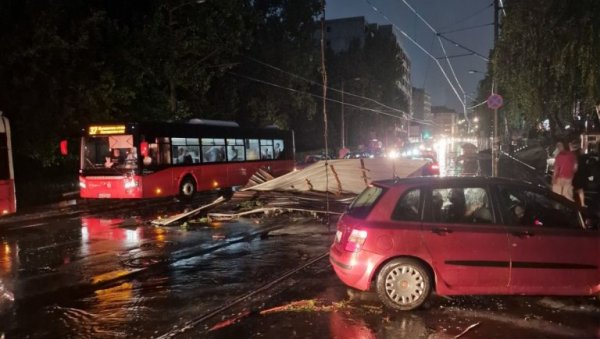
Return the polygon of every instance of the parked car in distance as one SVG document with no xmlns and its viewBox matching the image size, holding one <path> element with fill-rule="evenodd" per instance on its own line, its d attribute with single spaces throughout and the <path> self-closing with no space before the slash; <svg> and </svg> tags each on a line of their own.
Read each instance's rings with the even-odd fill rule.
<svg viewBox="0 0 600 339">
<path fill-rule="evenodd" d="M 375 156 L 369 152 L 367 151 L 357 151 L 353 152 L 348 152 L 344 157 L 344 159 L 350 159 L 369 158 L 374 158 Z"/>
<path fill-rule="evenodd" d="M 301 162 L 297 162 L 295 166 L 295 170 L 300 170 L 305 168 L 313 164 L 323 160 L 327 160 L 331 159 L 331 157 L 327 157 L 324 155 L 306 155 L 303 161 Z"/>
<path fill-rule="evenodd" d="M 330 261 L 337 275 L 345 285 L 361 290 L 375 289 L 383 304 L 393 309 L 409 310 L 420 307 L 433 290 L 440 295 L 590 295 L 600 293 L 600 232 L 596 229 L 587 228 L 580 212 L 574 203 L 542 187 L 503 178 L 469 177 L 417 177 L 375 182 L 360 194 L 338 221 L 335 239 L 330 249 Z"/>
<path fill-rule="evenodd" d="M 427 164 L 423 167 L 422 174 L 424 176 L 436 176 L 440 175 L 440 169 L 439 164 L 434 158 L 430 157 L 407 157 L 407 159 L 416 160 L 423 160 L 427 162 Z"/>
</svg>

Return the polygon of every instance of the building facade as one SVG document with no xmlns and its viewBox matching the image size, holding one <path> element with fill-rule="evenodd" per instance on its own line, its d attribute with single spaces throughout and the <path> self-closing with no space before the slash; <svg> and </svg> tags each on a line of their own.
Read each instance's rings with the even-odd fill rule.
<svg viewBox="0 0 600 339">
<path fill-rule="evenodd" d="M 413 118 L 421 120 L 432 120 L 431 109 L 431 99 L 429 94 L 422 88 L 418 88 L 412 87 L 412 106 Z"/>
<path fill-rule="evenodd" d="M 432 106 L 431 110 L 433 117 L 433 127 L 435 135 L 455 136 L 457 134 L 458 118 L 457 120 L 458 115 L 455 110 L 444 106 Z"/>
<path fill-rule="evenodd" d="M 326 45 L 335 53 L 340 53 L 348 50 L 353 43 L 360 47 L 364 46 L 366 36 L 371 33 L 376 31 L 380 33 L 392 35 L 394 36 L 400 48 L 400 58 L 405 61 L 403 64 L 403 77 L 396 84 L 407 100 L 407 113 L 412 112 L 412 97 L 411 74 L 411 63 L 409 58 L 402 48 L 398 40 L 394 34 L 392 25 L 385 25 L 371 24 L 366 21 L 364 17 L 354 17 L 326 20 Z"/>
</svg>

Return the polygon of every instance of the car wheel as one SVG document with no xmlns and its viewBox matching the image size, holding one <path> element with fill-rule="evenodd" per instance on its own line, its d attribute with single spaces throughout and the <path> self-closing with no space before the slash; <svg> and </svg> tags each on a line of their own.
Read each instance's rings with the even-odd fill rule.
<svg viewBox="0 0 600 339">
<path fill-rule="evenodd" d="M 179 193 L 180 197 L 183 199 L 190 200 L 196 192 L 196 184 L 193 178 L 192 178 L 188 176 L 183 179 L 180 186 Z"/>
<path fill-rule="evenodd" d="M 424 265 L 416 260 L 408 258 L 400 258 L 388 262 L 380 271 L 377 276 L 376 289 L 379 298 L 387 307 L 398 310 L 411 310 L 419 307 L 426 301 L 431 291 L 431 279 L 428 271 Z"/>
</svg>

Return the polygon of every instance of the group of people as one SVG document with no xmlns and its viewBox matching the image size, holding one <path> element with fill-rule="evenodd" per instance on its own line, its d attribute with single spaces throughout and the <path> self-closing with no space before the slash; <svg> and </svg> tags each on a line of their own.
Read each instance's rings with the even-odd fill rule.
<svg viewBox="0 0 600 339">
<path fill-rule="evenodd" d="M 137 159 L 136 152 L 135 148 L 131 148 L 126 150 L 125 152 L 121 152 L 121 149 L 113 148 L 110 152 L 105 155 L 105 160 L 104 167 L 109 168 L 114 168 L 118 166 L 125 166 L 125 168 L 135 167 L 135 164 Z"/>
<path fill-rule="evenodd" d="M 562 195 L 571 200 L 576 200 L 581 206 L 585 206 L 584 190 L 586 185 L 587 180 L 586 165 L 582 163 L 583 159 L 579 144 L 575 143 L 568 143 L 563 141 L 559 141 L 556 146 L 558 152 L 555 157 L 553 174 L 552 179 L 552 190 L 557 193 Z"/>
</svg>

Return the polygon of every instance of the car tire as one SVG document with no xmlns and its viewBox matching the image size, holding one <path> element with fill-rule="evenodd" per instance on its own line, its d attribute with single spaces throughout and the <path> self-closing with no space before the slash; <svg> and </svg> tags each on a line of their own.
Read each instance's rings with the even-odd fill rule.
<svg viewBox="0 0 600 339">
<path fill-rule="evenodd" d="M 415 309 L 421 306 L 428 298 L 432 289 L 432 280 L 428 270 L 425 265 L 415 259 L 407 258 L 399 258 L 390 261 L 384 265 L 377 275 L 376 288 L 378 296 L 385 306 L 393 309 L 405 311 Z"/>
<path fill-rule="evenodd" d="M 182 181 L 180 185 L 179 191 L 179 195 L 181 199 L 186 200 L 191 200 L 196 192 L 196 183 L 194 179 L 189 176 L 186 176 Z"/>
</svg>

